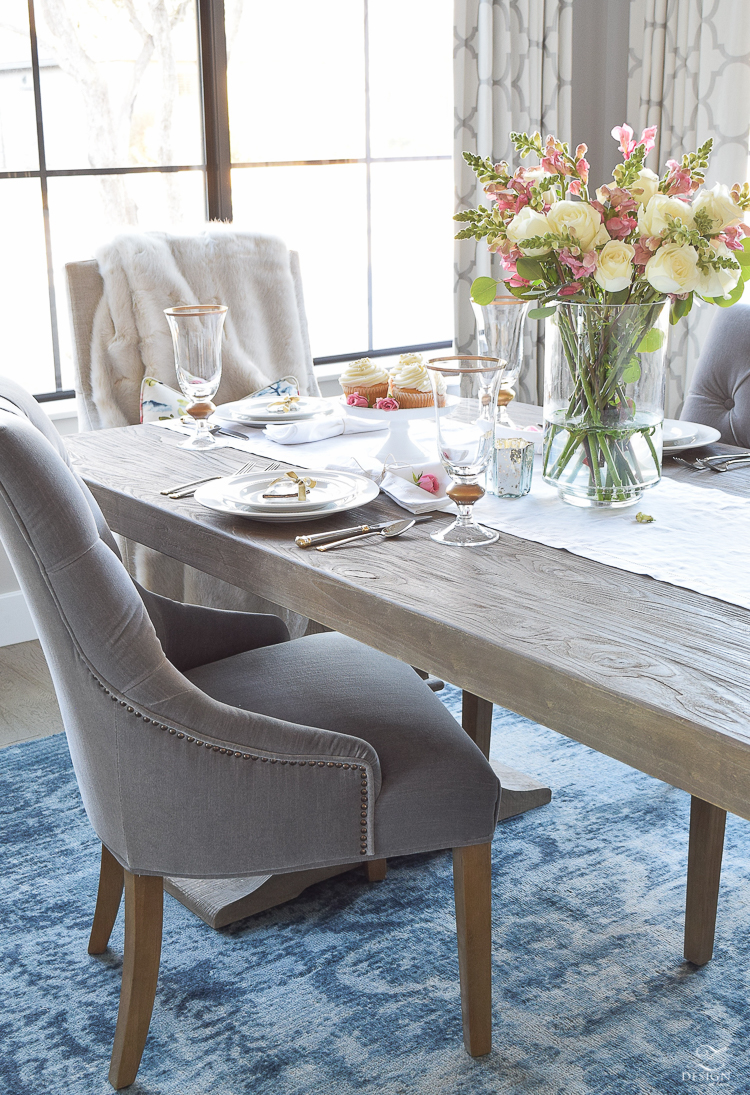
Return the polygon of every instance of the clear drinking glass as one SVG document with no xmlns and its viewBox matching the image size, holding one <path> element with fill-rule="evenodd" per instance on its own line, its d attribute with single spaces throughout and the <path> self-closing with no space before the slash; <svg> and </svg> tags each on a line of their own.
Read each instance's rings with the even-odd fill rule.
<svg viewBox="0 0 750 1095">
<path fill-rule="evenodd" d="M 430 360 L 427 364 L 432 386 L 437 424 L 437 441 L 440 460 L 454 482 L 446 492 L 458 509 L 458 518 L 444 530 L 430 534 L 433 540 L 454 546 L 469 547 L 493 543 L 499 538 L 499 533 L 476 523 L 472 506 L 486 493 L 478 480 L 484 474 L 493 451 L 495 416 L 499 386 L 506 367 L 506 361 L 493 357 L 452 356 Z M 459 396 L 445 396 L 446 383 L 458 381 Z"/>
<path fill-rule="evenodd" d="M 478 350 L 481 355 L 497 356 L 508 363 L 502 379 L 498 395 L 499 410 L 497 420 L 500 425 L 511 425 L 507 410 L 507 406 L 515 396 L 514 384 L 518 381 L 523 363 L 523 333 L 528 303 L 511 296 L 498 296 L 491 304 L 482 305 L 472 302 L 477 331 Z"/>
<path fill-rule="evenodd" d="M 221 376 L 221 348 L 223 327 L 228 307 L 223 305 L 187 305 L 164 309 L 171 330 L 174 348 L 177 379 L 183 393 L 191 402 L 186 411 L 196 422 L 196 433 L 180 446 L 190 448 L 207 448 L 216 444 L 208 426 L 208 418 L 216 408 L 212 400 L 219 387 Z"/>
</svg>

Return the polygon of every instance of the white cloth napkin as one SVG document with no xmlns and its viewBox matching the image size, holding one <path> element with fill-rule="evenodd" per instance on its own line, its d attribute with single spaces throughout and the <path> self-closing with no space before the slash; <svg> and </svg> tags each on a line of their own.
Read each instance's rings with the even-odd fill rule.
<svg viewBox="0 0 750 1095">
<path fill-rule="evenodd" d="M 367 420 L 347 415 L 341 416 L 331 415 L 325 418 L 316 418 L 285 424 L 272 424 L 265 427 L 264 434 L 270 440 L 281 445 L 296 445 L 319 441 L 344 434 L 359 434 L 387 430 L 389 425 L 386 420 Z"/>
<path fill-rule="evenodd" d="M 382 491 L 403 508 L 416 515 L 439 510 L 453 510 L 453 504 L 444 492 L 451 482 L 440 463 L 420 465 L 417 469 L 411 465 L 383 465 L 379 460 L 351 459 L 340 462 L 327 464 L 327 469 L 347 471 L 366 476 L 380 485 Z M 425 473 L 434 475 L 440 484 L 438 492 L 434 494 L 423 489 L 414 482 L 413 475 Z"/>
</svg>

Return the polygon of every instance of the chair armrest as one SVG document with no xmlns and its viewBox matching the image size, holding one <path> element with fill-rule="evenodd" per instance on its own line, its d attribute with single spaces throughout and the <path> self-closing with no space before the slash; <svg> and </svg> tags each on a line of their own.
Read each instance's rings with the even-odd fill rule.
<svg viewBox="0 0 750 1095">
<path fill-rule="evenodd" d="M 123 865 L 131 872 L 182 877 L 227 877 L 291 871 L 350 862 L 374 853 L 374 809 L 381 782 L 379 758 L 370 744 L 355 736 L 287 722 L 226 705 L 207 696 L 165 662 L 157 672 L 120 695 L 101 682 L 94 734 L 116 744 L 117 818 L 108 809 L 107 833 L 100 832 L 84 792 L 84 802 L 102 840 Z M 82 792 L 86 781 L 78 771 Z"/>
<path fill-rule="evenodd" d="M 217 609 L 174 601 L 147 590 L 136 582 L 137 587 L 167 658 L 176 668 L 182 672 L 250 650 L 291 640 L 285 622 L 274 615 Z"/>
</svg>

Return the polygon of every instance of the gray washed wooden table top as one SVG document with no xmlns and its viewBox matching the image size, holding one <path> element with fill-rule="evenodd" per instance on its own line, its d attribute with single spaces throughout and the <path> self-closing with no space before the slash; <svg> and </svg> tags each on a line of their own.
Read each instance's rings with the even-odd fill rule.
<svg viewBox="0 0 750 1095">
<path fill-rule="evenodd" d="M 114 531 L 303 614 L 543 724 L 731 812 L 750 819 L 750 612 L 730 604 L 506 534 L 493 546 L 472 551 L 451 550 L 430 541 L 430 527 L 449 520 L 446 515 L 416 527 L 403 538 L 324 553 L 296 548 L 293 536 L 404 514 L 384 495 L 366 507 L 329 520 L 274 526 L 213 514 L 191 499 L 171 501 L 158 490 L 203 474 L 232 472 L 249 457 L 227 447 L 209 455 L 178 449 L 179 437 L 154 426 L 136 426 L 66 437 L 75 465 L 92 489 Z M 666 460 L 665 473 L 674 478 L 750 497 L 750 468 L 719 475 L 693 472 Z M 539 420 L 540 408 L 511 404 L 510 412 L 517 426 Z M 710 446 L 710 451 L 731 451 L 728 446 Z"/>
</svg>

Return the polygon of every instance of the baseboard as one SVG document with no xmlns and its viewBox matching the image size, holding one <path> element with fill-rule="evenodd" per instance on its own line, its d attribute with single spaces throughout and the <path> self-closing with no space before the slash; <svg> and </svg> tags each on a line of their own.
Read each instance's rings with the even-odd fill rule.
<svg viewBox="0 0 750 1095">
<path fill-rule="evenodd" d="M 0 647 L 32 640 L 38 637 L 22 592 L 20 590 L 0 595 Z"/>
</svg>

